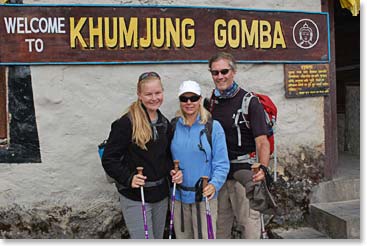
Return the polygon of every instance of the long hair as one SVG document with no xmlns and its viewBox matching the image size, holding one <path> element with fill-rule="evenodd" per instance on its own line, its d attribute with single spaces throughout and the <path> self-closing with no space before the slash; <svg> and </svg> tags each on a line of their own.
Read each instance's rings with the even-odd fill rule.
<svg viewBox="0 0 367 246">
<path fill-rule="evenodd" d="M 211 113 L 207 110 L 205 108 L 202 104 L 203 103 L 200 103 L 199 110 L 200 119 L 199 123 L 205 125 L 208 121 L 211 116 Z M 188 121 L 186 116 L 182 109 L 181 108 L 177 111 L 176 116 L 181 117 L 183 119 L 183 123 L 186 125 L 188 125 Z"/>
<path fill-rule="evenodd" d="M 141 149 L 147 150 L 146 144 L 152 139 L 152 132 L 149 120 L 147 114 L 144 109 L 141 101 L 138 99 L 130 105 L 129 109 L 129 113 L 130 119 L 132 123 L 132 141 L 138 145 Z M 161 82 L 160 77 L 157 73 L 153 72 L 147 72 L 140 75 L 137 86 L 137 92 L 140 93 L 142 88 L 142 85 L 154 79 L 159 79 L 162 89 L 163 87 Z"/>
</svg>

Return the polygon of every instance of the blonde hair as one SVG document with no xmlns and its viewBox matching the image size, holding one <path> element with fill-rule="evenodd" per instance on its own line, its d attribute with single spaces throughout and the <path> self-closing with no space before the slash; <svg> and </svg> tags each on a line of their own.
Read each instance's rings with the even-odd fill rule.
<svg viewBox="0 0 367 246">
<path fill-rule="evenodd" d="M 146 144 L 152 139 L 152 132 L 149 119 L 144 109 L 141 101 L 138 99 L 130 105 L 129 109 L 129 113 L 130 119 L 132 123 L 132 141 L 138 145 L 141 149 L 147 150 Z M 160 84 L 163 91 L 163 86 L 161 82 L 160 76 L 154 72 L 147 72 L 140 75 L 137 86 L 137 92 L 140 93 L 142 89 L 142 85 L 155 79 L 159 79 Z"/>
<path fill-rule="evenodd" d="M 205 108 L 202 104 L 203 103 L 200 103 L 199 110 L 200 119 L 199 123 L 205 125 L 208 121 L 210 117 L 211 119 L 211 113 L 207 110 Z M 188 121 L 186 116 L 182 109 L 181 110 L 181 106 L 180 109 L 176 112 L 176 116 L 181 117 L 183 119 L 183 123 L 186 125 L 188 125 Z"/>
</svg>

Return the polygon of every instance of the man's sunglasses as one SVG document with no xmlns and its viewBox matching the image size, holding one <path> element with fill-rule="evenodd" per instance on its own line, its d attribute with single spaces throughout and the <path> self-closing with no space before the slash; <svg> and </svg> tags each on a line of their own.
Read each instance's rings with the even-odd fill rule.
<svg viewBox="0 0 367 246">
<path fill-rule="evenodd" d="M 228 72 L 232 69 L 223 69 L 219 71 L 217 70 L 209 70 L 212 75 L 215 76 L 219 75 L 220 72 L 223 76 L 224 75 L 228 74 Z"/>
<path fill-rule="evenodd" d="M 180 96 L 179 99 L 180 102 L 188 102 L 189 99 L 191 103 L 192 102 L 196 102 L 202 97 L 198 95 L 194 95 L 189 97 L 184 96 Z"/>
</svg>

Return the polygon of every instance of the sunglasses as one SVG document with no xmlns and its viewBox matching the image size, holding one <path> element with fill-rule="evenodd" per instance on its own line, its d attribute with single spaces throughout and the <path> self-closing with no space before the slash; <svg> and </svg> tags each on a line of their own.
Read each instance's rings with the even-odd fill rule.
<svg viewBox="0 0 367 246">
<path fill-rule="evenodd" d="M 223 76 L 224 75 L 228 74 L 228 72 L 232 69 L 223 69 L 219 71 L 217 70 L 209 70 L 212 75 L 215 76 L 219 75 L 220 72 Z"/>
<path fill-rule="evenodd" d="M 188 102 L 189 99 L 190 101 L 191 102 L 196 102 L 202 97 L 198 95 L 194 95 L 189 97 L 184 96 L 180 96 L 179 99 L 180 102 L 186 102 L 184 103 Z"/>
<path fill-rule="evenodd" d="M 160 80 L 160 76 L 155 72 L 146 72 L 142 74 L 139 76 L 138 82 L 139 81 L 141 81 L 148 78 L 152 77 L 159 78 Z"/>
</svg>

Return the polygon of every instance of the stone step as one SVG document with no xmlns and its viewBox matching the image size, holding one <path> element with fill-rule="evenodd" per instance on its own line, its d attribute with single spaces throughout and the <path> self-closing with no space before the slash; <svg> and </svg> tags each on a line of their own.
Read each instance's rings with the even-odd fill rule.
<svg viewBox="0 0 367 246">
<path fill-rule="evenodd" d="M 360 199 L 360 178 L 354 178 L 352 179 L 337 179 L 321 183 L 314 187 L 312 191 L 311 199 L 311 203 L 323 203 L 343 201 Z"/>
<path fill-rule="evenodd" d="M 301 227 L 297 228 L 293 228 L 287 229 L 282 228 L 272 229 L 271 231 L 274 235 L 275 238 L 280 239 L 330 239 L 328 236 L 310 227 Z"/>
<path fill-rule="evenodd" d="M 307 216 L 307 220 L 310 225 L 317 230 L 327 235 L 331 238 L 340 239 L 360 239 L 360 199 L 354 200 L 323 203 L 316 203 L 310 204 L 309 210 L 310 214 Z"/>
</svg>

